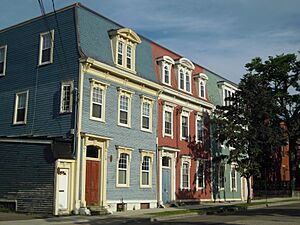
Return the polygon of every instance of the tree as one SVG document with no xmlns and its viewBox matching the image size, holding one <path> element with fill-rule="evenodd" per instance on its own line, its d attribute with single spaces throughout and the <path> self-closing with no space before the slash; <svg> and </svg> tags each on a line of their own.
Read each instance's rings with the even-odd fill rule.
<svg viewBox="0 0 300 225">
<path fill-rule="evenodd" d="M 296 184 L 300 185 L 300 180 L 296 180 L 297 174 L 299 175 L 299 169 L 296 156 L 297 154 L 296 146 L 297 148 L 297 142 L 300 137 L 300 117 L 299 113 L 300 109 L 300 97 L 299 93 L 300 89 L 300 62 L 295 54 L 284 54 L 274 57 L 270 57 L 264 63 L 261 58 L 256 58 L 246 65 L 246 67 L 251 75 L 259 77 L 266 86 L 266 88 L 270 89 L 272 94 L 272 101 L 276 114 L 273 119 L 277 121 L 277 124 L 283 123 L 284 125 L 286 142 L 289 144 L 290 162 L 290 170 L 292 182 L 292 190 L 294 190 Z"/>
<path fill-rule="evenodd" d="M 228 157 L 228 163 L 236 162 L 238 170 L 247 181 L 248 190 L 250 189 L 249 180 L 251 176 L 259 175 L 263 176 L 272 171 L 275 154 L 274 148 L 283 144 L 284 139 L 288 139 L 290 146 L 295 145 L 299 134 L 299 92 L 299 62 L 294 54 L 275 56 L 270 58 L 264 62 L 259 58 L 256 58 L 246 65 L 248 73 L 242 78 L 237 91 L 234 96 L 227 98 L 231 103 L 229 106 L 217 106 L 215 122 L 217 126 L 217 130 L 215 134 L 219 142 L 231 147 L 232 149 Z M 284 122 L 286 128 L 282 129 L 281 123 Z M 247 202 L 250 202 L 250 196 L 248 192 Z M 262 175 L 261 171 L 267 171 Z M 295 157 L 291 157 L 294 161 Z"/>
</svg>

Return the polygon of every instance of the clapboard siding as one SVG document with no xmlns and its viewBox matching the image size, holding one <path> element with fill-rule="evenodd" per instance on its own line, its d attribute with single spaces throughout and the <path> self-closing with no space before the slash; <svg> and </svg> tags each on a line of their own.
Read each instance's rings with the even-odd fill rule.
<svg viewBox="0 0 300 225">
<path fill-rule="evenodd" d="M 6 143 L 0 142 L 0 199 L 17 200 L 17 209 L 21 212 L 28 212 L 51 213 L 53 212 L 54 187 L 54 160 L 52 154 L 51 146 L 49 145 L 16 143 Z"/>
<path fill-rule="evenodd" d="M 46 26 L 45 19 L 41 18 L 22 25 L 11 28 L 6 30 L 0 31 L 0 45 L 7 45 L 7 58 L 6 75 L 0 78 L 0 109 L 6 109 L 1 111 L 0 122 L 0 136 L 15 135 L 36 135 L 59 136 L 67 136 L 72 126 L 72 114 L 59 115 L 60 99 L 60 86 L 62 81 L 70 80 L 74 80 L 74 86 L 77 86 L 78 74 L 78 58 L 79 58 L 76 40 L 76 32 L 74 18 L 74 7 L 57 14 L 58 24 L 58 28 L 54 16 L 48 16 L 46 20 L 50 30 L 54 29 L 54 60 L 52 64 L 42 66 L 38 66 L 38 61 L 40 34 L 48 31 L 48 26 Z M 27 125 L 17 126 L 12 125 L 15 99 L 15 93 L 29 89 L 29 99 L 27 121 Z"/>
</svg>

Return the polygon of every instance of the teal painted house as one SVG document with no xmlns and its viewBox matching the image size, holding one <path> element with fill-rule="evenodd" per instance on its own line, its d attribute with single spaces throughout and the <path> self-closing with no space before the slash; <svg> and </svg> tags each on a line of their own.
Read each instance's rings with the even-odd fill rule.
<svg viewBox="0 0 300 225">
<path fill-rule="evenodd" d="M 212 201 L 227 201 L 242 200 L 246 195 L 245 191 L 246 187 L 245 181 L 236 170 L 236 164 L 228 164 L 224 156 L 229 155 L 230 148 L 218 144 L 215 139 L 212 139 L 211 149 L 212 157 L 212 184 Z M 229 104 L 229 103 L 224 100 L 228 96 L 233 94 L 237 89 L 237 85 L 230 81 L 224 78 L 209 70 L 205 69 L 205 73 L 209 78 L 207 82 L 207 87 L 209 90 L 209 98 L 215 106 Z"/>
</svg>

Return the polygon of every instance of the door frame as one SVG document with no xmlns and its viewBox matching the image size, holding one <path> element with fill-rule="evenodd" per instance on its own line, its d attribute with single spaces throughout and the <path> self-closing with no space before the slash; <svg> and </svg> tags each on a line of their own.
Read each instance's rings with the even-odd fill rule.
<svg viewBox="0 0 300 225">
<path fill-rule="evenodd" d="M 54 180 L 54 189 L 55 187 L 54 196 L 54 207 L 53 214 L 55 215 L 59 215 L 70 214 L 73 209 L 74 199 L 74 184 L 73 186 L 75 179 L 75 160 L 59 159 L 57 159 L 55 163 Z M 60 169 L 68 169 L 69 173 L 68 182 L 68 197 L 67 210 L 63 211 L 59 211 L 59 180 L 58 178 Z"/>
<path fill-rule="evenodd" d="M 158 195 L 158 201 L 159 205 L 163 205 L 162 196 L 162 158 L 165 157 L 169 157 L 170 159 L 170 168 L 171 178 L 170 191 L 171 191 L 170 195 L 170 199 L 171 201 L 175 201 L 176 199 L 175 190 L 176 192 L 176 172 L 175 168 L 176 164 L 176 160 L 178 153 L 180 150 L 175 148 L 167 147 L 160 147 L 158 148 L 159 164 L 159 176 Z"/>
<path fill-rule="evenodd" d="M 86 160 L 90 160 L 92 158 L 87 158 L 86 156 L 86 152 L 87 146 L 91 146 L 90 145 L 98 147 L 100 150 L 99 159 L 100 157 L 100 180 L 99 178 L 100 197 L 99 206 L 103 207 L 107 206 L 107 193 L 106 189 L 107 171 L 107 154 L 110 138 L 96 135 L 88 134 L 82 134 L 83 147 L 82 148 L 82 160 L 81 181 L 81 201 L 84 205 L 86 207 L 85 195 L 86 183 Z"/>
</svg>

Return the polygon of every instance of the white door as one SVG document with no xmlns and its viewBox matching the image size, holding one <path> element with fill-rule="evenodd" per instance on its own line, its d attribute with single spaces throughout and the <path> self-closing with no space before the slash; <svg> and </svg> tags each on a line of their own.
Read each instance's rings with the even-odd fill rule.
<svg viewBox="0 0 300 225">
<path fill-rule="evenodd" d="M 69 173 L 69 169 L 67 169 L 61 168 L 58 177 L 58 190 L 59 194 L 58 195 L 58 209 L 61 211 L 67 210 L 68 208 L 68 185 Z"/>
</svg>

